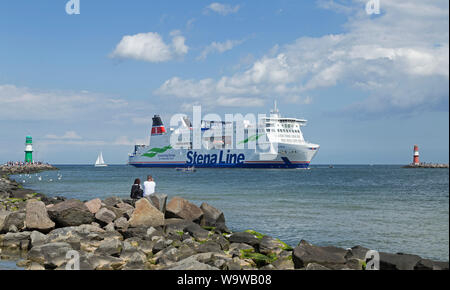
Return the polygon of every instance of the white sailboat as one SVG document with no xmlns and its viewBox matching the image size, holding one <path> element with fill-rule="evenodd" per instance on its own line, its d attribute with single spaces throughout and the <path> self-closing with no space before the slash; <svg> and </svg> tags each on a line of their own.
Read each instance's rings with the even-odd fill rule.
<svg viewBox="0 0 450 290">
<path fill-rule="evenodd" d="M 104 167 L 108 166 L 104 161 L 102 154 L 102 152 L 99 153 L 101 154 L 99 154 L 95 163 L 95 167 Z"/>
</svg>

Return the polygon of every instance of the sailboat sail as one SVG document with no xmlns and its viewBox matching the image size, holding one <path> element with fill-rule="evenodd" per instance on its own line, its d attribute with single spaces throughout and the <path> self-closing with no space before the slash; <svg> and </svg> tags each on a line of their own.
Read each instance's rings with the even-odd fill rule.
<svg viewBox="0 0 450 290">
<path fill-rule="evenodd" d="M 107 164 L 105 164 L 102 154 L 102 152 L 100 152 L 99 157 L 98 155 L 97 159 L 95 163 L 95 166 L 107 166 Z"/>
</svg>

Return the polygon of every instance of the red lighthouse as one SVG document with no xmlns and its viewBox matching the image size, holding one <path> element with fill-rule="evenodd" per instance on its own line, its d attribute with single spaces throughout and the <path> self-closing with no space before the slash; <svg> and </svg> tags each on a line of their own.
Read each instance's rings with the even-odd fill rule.
<svg viewBox="0 0 450 290">
<path fill-rule="evenodd" d="M 414 145 L 414 149 L 413 164 L 416 165 L 420 165 L 419 156 L 419 152 L 418 145 Z"/>
</svg>

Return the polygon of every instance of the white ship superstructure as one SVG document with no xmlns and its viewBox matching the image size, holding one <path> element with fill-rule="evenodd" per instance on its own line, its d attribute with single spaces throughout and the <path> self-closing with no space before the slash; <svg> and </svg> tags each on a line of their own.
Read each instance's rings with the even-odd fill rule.
<svg viewBox="0 0 450 290">
<path fill-rule="evenodd" d="M 170 128 L 167 132 L 159 116 L 155 115 L 153 119 L 152 132 L 149 145 L 136 145 L 133 153 L 129 154 L 129 164 L 138 167 L 186 167 L 209 168 L 308 168 L 311 161 L 321 146 L 305 141 L 301 128 L 306 125 L 307 121 L 303 119 L 281 117 L 275 105 L 269 117 L 262 118 L 258 124 L 253 124 L 243 121 L 240 125 L 233 122 L 201 121 L 201 149 L 195 149 L 195 143 L 192 141 L 195 129 L 186 117 L 182 119 L 182 126 L 178 128 Z M 191 133 L 187 141 L 170 137 L 174 134 L 179 134 L 182 131 Z M 211 135 L 212 131 L 220 133 Z M 173 139 L 179 140 L 174 143 Z M 243 133 L 239 134 L 241 128 Z"/>
</svg>

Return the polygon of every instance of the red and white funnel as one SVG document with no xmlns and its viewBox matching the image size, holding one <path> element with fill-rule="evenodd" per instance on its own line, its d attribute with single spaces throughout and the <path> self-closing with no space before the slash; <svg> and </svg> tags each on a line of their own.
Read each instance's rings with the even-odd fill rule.
<svg viewBox="0 0 450 290">
<path fill-rule="evenodd" d="M 414 165 L 420 165 L 419 156 L 419 152 L 418 145 L 414 145 L 414 152 L 413 161 Z"/>
<path fill-rule="evenodd" d="M 159 115 L 154 115 L 154 117 L 152 119 L 153 121 L 151 134 L 152 136 L 157 135 L 162 135 L 166 133 L 166 130 Z"/>
</svg>

